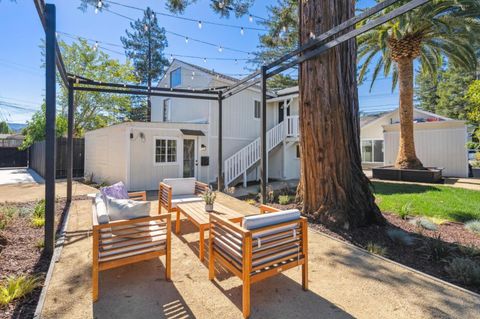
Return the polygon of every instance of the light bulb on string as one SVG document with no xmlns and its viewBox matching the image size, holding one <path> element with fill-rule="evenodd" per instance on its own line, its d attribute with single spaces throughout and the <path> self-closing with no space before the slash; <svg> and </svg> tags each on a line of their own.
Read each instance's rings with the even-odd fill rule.
<svg viewBox="0 0 480 319">
<path fill-rule="evenodd" d="M 236 59 L 234 60 L 235 64 L 238 64 L 238 60 Z"/>
<path fill-rule="evenodd" d="M 148 29 L 148 25 L 146 23 L 144 26 L 144 29 L 147 33 Z"/>
<path fill-rule="evenodd" d="M 198 21 L 198 28 L 201 29 L 202 29 L 202 21 Z"/>
<path fill-rule="evenodd" d="M 207 59 L 205 58 L 203 59 L 204 63 L 207 63 Z"/>
<path fill-rule="evenodd" d="M 283 26 L 282 30 L 284 31 L 282 32 L 287 32 L 287 27 L 285 26 Z"/>
<path fill-rule="evenodd" d="M 241 27 L 240 32 L 240 33 L 243 37 L 244 33 L 244 29 L 245 28 Z"/>
<path fill-rule="evenodd" d="M 99 10 L 98 7 L 95 7 L 95 14 L 98 14 Z"/>
<path fill-rule="evenodd" d="M 253 22 L 253 17 L 250 13 L 249 18 L 249 22 Z"/>
<path fill-rule="evenodd" d="M 98 47 L 98 41 L 95 41 L 95 43 L 93 47 L 93 50 L 96 51 Z"/>
<path fill-rule="evenodd" d="M 170 54 L 170 61 L 173 61 L 173 54 Z"/>
<path fill-rule="evenodd" d="M 97 4 L 97 7 L 100 8 L 101 8 L 103 4 L 102 1 L 103 0 L 99 0 Z"/>
<path fill-rule="evenodd" d="M 218 4 L 219 8 L 222 9 L 223 9 L 225 4 L 224 5 L 224 1 L 219 1 Z"/>
<path fill-rule="evenodd" d="M 219 46 L 218 50 L 219 52 L 223 52 L 223 47 L 221 46 Z"/>
<path fill-rule="evenodd" d="M 155 12 L 152 12 L 151 16 L 151 20 L 154 20 L 155 18 Z"/>
<path fill-rule="evenodd" d="M 185 37 L 185 43 L 188 44 L 189 38 L 187 37 Z"/>
</svg>

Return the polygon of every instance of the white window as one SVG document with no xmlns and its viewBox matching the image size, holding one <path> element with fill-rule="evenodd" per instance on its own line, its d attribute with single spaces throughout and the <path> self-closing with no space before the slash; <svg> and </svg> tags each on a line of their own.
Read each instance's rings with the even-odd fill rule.
<svg viewBox="0 0 480 319">
<path fill-rule="evenodd" d="M 365 139 L 361 141 L 361 150 L 362 162 L 371 163 L 384 163 L 384 140 L 377 140 Z"/>
<path fill-rule="evenodd" d="M 177 140 L 169 139 L 155 139 L 155 163 L 176 163 L 177 159 Z"/>
<path fill-rule="evenodd" d="M 173 88 L 178 86 L 181 85 L 182 81 L 182 79 L 181 68 L 177 68 L 170 73 L 170 87 Z"/>
<path fill-rule="evenodd" d="M 166 99 L 164 100 L 163 101 L 163 122 L 169 122 L 171 119 L 171 101 L 170 99 Z"/>
<path fill-rule="evenodd" d="M 261 117 L 261 102 L 257 100 L 255 100 L 254 103 L 254 118 L 256 119 L 260 119 Z"/>
</svg>

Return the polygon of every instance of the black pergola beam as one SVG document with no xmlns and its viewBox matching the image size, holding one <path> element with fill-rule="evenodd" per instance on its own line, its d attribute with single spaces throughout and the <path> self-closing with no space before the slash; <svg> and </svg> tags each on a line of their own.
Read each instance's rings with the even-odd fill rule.
<svg viewBox="0 0 480 319">
<path fill-rule="evenodd" d="M 102 87 L 100 88 L 96 87 L 92 87 L 74 86 L 73 90 L 78 91 L 96 92 L 109 93 L 121 94 L 134 95 L 157 96 L 163 97 L 182 98 L 190 99 L 211 100 L 218 100 L 218 96 L 212 95 L 211 96 L 205 95 L 192 95 L 194 94 L 186 95 L 163 92 L 157 92 L 153 91 L 149 92 L 145 90 L 120 89 Z"/>
<path fill-rule="evenodd" d="M 271 77 L 305 61 L 318 56 L 342 43 L 352 39 L 389 21 L 428 2 L 431 0 L 414 0 L 368 23 L 359 28 L 346 33 L 331 41 L 324 44 L 317 48 L 307 52 L 301 51 L 302 55 L 294 60 L 286 64 L 280 66 L 274 70 L 267 73 L 267 77 Z"/>
<path fill-rule="evenodd" d="M 73 169 L 73 137 L 74 115 L 74 98 L 73 81 L 74 80 L 70 79 L 68 89 L 68 109 L 67 120 L 68 124 L 67 133 L 67 148 L 66 150 L 67 154 L 66 159 L 67 157 L 67 203 L 70 204 L 72 200 L 72 191 Z"/>
<path fill-rule="evenodd" d="M 255 78 L 260 75 L 261 75 L 261 71 L 259 70 L 256 71 L 250 75 L 240 80 L 233 85 L 228 88 L 228 89 L 224 91 L 224 95 L 229 93 L 234 89 L 251 80 Z"/>
<path fill-rule="evenodd" d="M 267 139 L 267 81 L 267 67 L 262 65 L 261 72 L 261 122 L 260 154 L 261 156 L 260 164 L 261 180 L 261 200 L 263 204 L 266 204 L 266 187 L 268 182 L 267 165 L 268 158 Z"/>
<path fill-rule="evenodd" d="M 155 91 L 162 92 L 183 93 L 198 94 L 213 95 L 217 96 L 219 91 L 220 90 L 213 90 L 205 89 L 197 90 L 187 89 L 165 88 L 153 87 L 149 88 L 148 86 L 137 85 L 116 83 L 102 82 L 92 80 L 76 75 L 68 74 L 69 78 L 74 80 L 77 88 L 80 85 L 87 85 L 91 86 L 117 88 L 142 90 L 154 92 Z"/>
<path fill-rule="evenodd" d="M 55 41 L 54 48 L 55 46 L 56 56 L 55 60 L 57 67 L 58 71 L 63 82 L 66 87 L 68 87 L 68 79 L 66 70 L 62 57 L 60 49 L 56 40 L 56 33 L 55 36 Z M 45 32 L 46 32 L 47 29 L 46 8 L 45 2 L 42 0 L 33 0 L 34 3 L 41 22 Z"/>
<path fill-rule="evenodd" d="M 46 123 L 45 154 L 45 232 L 44 236 L 45 253 L 52 254 L 54 250 L 55 232 L 54 223 L 55 225 L 55 200 L 56 142 L 56 52 L 55 48 L 56 44 L 56 9 L 54 4 L 47 4 L 45 7 L 45 22 L 46 44 L 45 58 L 46 78 L 46 91 L 45 95 L 46 107 Z"/>
<path fill-rule="evenodd" d="M 219 92 L 218 95 L 218 152 L 218 165 L 217 189 L 221 192 L 223 189 L 223 148 L 222 150 L 223 130 L 222 128 L 223 124 L 223 109 L 222 100 L 223 102 L 222 92 Z"/>
</svg>

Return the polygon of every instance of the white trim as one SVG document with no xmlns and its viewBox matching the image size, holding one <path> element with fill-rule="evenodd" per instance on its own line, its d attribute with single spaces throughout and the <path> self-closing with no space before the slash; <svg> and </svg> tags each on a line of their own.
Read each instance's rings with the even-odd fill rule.
<svg viewBox="0 0 480 319">
<path fill-rule="evenodd" d="M 178 156 L 180 142 L 179 144 L 180 137 L 160 136 L 154 136 L 153 139 L 153 150 L 154 148 L 153 157 L 153 165 L 156 166 L 170 166 L 179 165 Z M 176 161 L 174 162 L 156 162 L 156 141 L 158 140 L 167 140 L 165 141 L 171 140 L 175 140 L 176 142 Z M 168 141 L 166 145 L 166 150 L 168 150 Z M 168 152 L 166 152 L 166 161 L 168 156 Z"/>
<path fill-rule="evenodd" d="M 126 128 L 126 132 L 127 144 L 125 149 L 126 153 L 125 158 L 126 158 L 126 162 L 125 164 L 126 166 L 125 186 L 128 190 L 130 187 L 130 172 L 131 166 L 130 168 L 131 160 L 131 151 L 130 153 L 131 147 L 131 139 L 130 141 L 131 128 Z"/>
</svg>

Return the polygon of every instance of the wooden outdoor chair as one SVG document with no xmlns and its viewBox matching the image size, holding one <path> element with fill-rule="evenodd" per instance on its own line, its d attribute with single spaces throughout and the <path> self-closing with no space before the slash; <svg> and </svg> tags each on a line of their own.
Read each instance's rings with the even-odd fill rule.
<svg viewBox="0 0 480 319">
<path fill-rule="evenodd" d="M 93 199 L 93 256 L 92 279 L 92 296 L 94 302 L 98 300 L 99 290 L 99 272 L 105 270 L 122 266 L 150 259 L 157 258 L 162 255 L 166 255 L 165 268 L 165 278 L 170 281 L 171 271 L 171 215 L 167 214 L 133 219 L 112 221 L 105 223 L 99 223 L 98 219 L 96 199 Z M 129 193 L 130 199 L 146 201 L 146 192 L 136 192 L 134 193 Z"/>
<path fill-rule="evenodd" d="M 195 180 L 195 178 L 174 178 L 170 179 L 166 179 L 159 184 L 158 203 L 158 213 L 161 214 L 161 209 L 162 207 L 170 213 L 178 211 L 176 205 L 180 203 L 192 202 L 204 200 L 200 197 L 208 190 L 208 185 L 204 183 Z"/>
<path fill-rule="evenodd" d="M 215 271 L 215 262 L 218 262 L 243 281 L 242 294 L 242 311 L 245 318 L 250 316 L 250 285 L 254 283 L 275 275 L 288 269 L 298 266 L 302 266 L 302 285 L 304 290 L 308 290 L 308 239 L 307 234 L 308 230 L 306 218 L 302 217 L 298 214 L 298 218 L 284 222 L 278 219 L 278 223 L 274 221 L 267 226 L 249 229 L 231 222 L 213 214 L 209 216 L 211 224 L 209 242 L 209 279 L 214 281 Z M 289 213 L 290 211 L 282 212 L 272 207 L 261 205 L 260 214 L 271 217 L 276 214 Z M 243 224 L 245 225 L 245 218 Z"/>
</svg>

